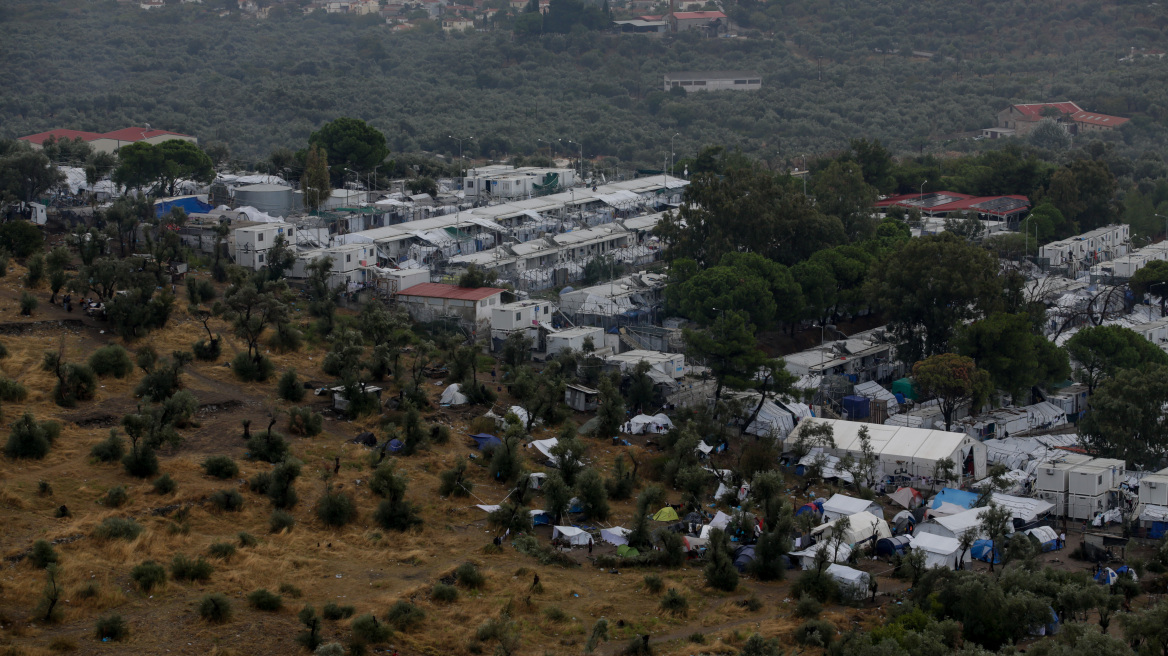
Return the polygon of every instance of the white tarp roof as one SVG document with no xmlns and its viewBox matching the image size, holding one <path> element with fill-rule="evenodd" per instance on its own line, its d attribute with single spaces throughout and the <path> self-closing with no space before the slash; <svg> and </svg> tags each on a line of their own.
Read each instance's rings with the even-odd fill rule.
<svg viewBox="0 0 1168 656">
<path fill-rule="evenodd" d="M 862 428 L 867 428 L 871 447 L 878 455 L 886 473 L 914 476 L 934 476 L 936 461 L 949 457 L 955 462 L 955 470 L 959 470 L 963 463 L 965 453 L 974 452 L 975 475 L 984 477 L 985 469 L 984 458 L 985 446 L 964 433 L 819 418 L 802 421 L 786 440 L 785 447 L 790 448 L 804 426 L 826 423 L 832 427 L 835 443 L 835 452 L 861 453 L 859 433 Z"/>
<path fill-rule="evenodd" d="M 875 537 L 876 539 L 893 537 L 886 521 L 868 512 L 860 512 L 847 517 L 850 525 L 844 538 L 845 542 L 852 545 Z M 812 535 L 831 535 L 840 519 L 837 519 L 821 525 L 812 530 Z"/>
<path fill-rule="evenodd" d="M 731 516 L 719 510 L 716 514 L 714 518 L 710 521 L 708 526 L 710 527 L 724 530 L 728 525 L 731 519 Z"/>
<path fill-rule="evenodd" d="M 800 551 L 792 552 L 788 555 L 800 558 L 801 567 L 805 570 L 814 568 L 814 561 L 816 553 L 821 549 L 828 548 L 831 555 L 835 557 L 830 559 L 835 562 L 846 562 L 851 555 L 852 549 L 848 544 L 840 544 L 837 549 L 834 545 L 829 545 L 828 542 L 822 541 Z"/>
<path fill-rule="evenodd" d="M 981 516 L 991 508 L 987 507 L 980 507 L 943 517 L 936 517 L 930 522 L 918 525 L 915 531 L 917 533 L 934 533 L 946 537 L 959 538 L 968 532 L 972 532 L 978 538 L 984 537 L 981 528 Z"/>
<path fill-rule="evenodd" d="M 869 590 L 870 574 L 844 565 L 833 563 L 826 568 L 826 573 L 835 580 L 844 596 L 855 599 L 865 597 Z"/>
<path fill-rule="evenodd" d="M 1140 520 L 1161 522 L 1168 521 L 1168 507 L 1148 504 L 1143 507 L 1139 517 Z"/>
<path fill-rule="evenodd" d="M 994 492 L 991 496 L 992 503 L 1010 510 L 1014 518 L 1020 519 L 1027 523 L 1032 522 L 1051 511 L 1055 506 L 1051 503 L 1041 499 L 1013 496 Z"/>
<path fill-rule="evenodd" d="M 474 506 L 488 513 L 494 512 L 494 511 L 499 509 L 501 507 L 498 505 L 479 504 Z"/>
<path fill-rule="evenodd" d="M 708 454 L 713 451 L 713 447 L 706 444 L 704 441 L 700 441 L 695 450 L 703 454 Z"/>
<path fill-rule="evenodd" d="M 543 440 L 534 440 L 527 445 L 536 449 L 546 458 L 554 462 L 556 461 L 550 450 L 558 444 L 558 438 L 551 438 Z"/>
<path fill-rule="evenodd" d="M 619 526 L 601 530 L 601 540 L 617 546 L 628 544 L 627 536 L 633 531 Z"/>
<path fill-rule="evenodd" d="M 854 483 L 854 478 L 852 474 L 842 469 L 840 466 L 841 459 L 836 456 L 828 454 L 824 454 L 822 448 L 816 447 L 807 455 L 801 459 L 797 464 L 807 467 L 814 465 L 817 458 L 822 458 L 823 462 L 822 467 L 822 476 L 827 479 L 835 478 L 850 483 Z"/>
<path fill-rule="evenodd" d="M 659 425 L 668 428 L 674 428 L 670 418 L 663 413 L 652 416 L 641 414 L 634 417 L 630 420 L 631 434 L 642 434 L 651 426 Z"/>
<path fill-rule="evenodd" d="M 456 383 L 447 387 L 441 396 L 440 403 L 443 405 L 460 405 L 468 403 L 468 399 L 460 390 L 460 384 Z"/>
<path fill-rule="evenodd" d="M 889 415 L 896 414 L 899 410 L 899 404 L 894 394 L 875 381 L 870 381 L 854 385 L 854 393 L 867 398 L 887 401 Z"/>
<path fill-rule="evenodd" d="M 942 567 L 949 569 L 955 569 L 959 558 L 961 549 L 960 542 L 956 539 L 928 533 L 919 533 L 910 537 L 910 548 L 922 550 L 925 554 L 925 568 Z"/>
<path fill-rule="evenodd" d="M 1054 541 L 1058 539 L 1058 534 L 1052 527 L 1046 526 L 1039 526 L 1037 527 L 1026 530 L 1025 533 L 1033 536 L 1041 542 L 1046 543 Z"/>
<path fill-rule="evenodd" d="M 770 399 L 766 399 L 763 403 L 756 418 L 746 427 L 745 432 L 757 436 L 773 436 L 781 440 L 786 437 L 795 426 L 795 418 L 792 413 L 781 407 Z M 753 412 L 757 399 L 753 399 L 748 405 L 747 412 Z"/>
<path fill-rule="evenodd" d="M 824 515 L 833 520 L 840 517 L 848 516 L 867 511 L 874 502 L 837 493 L 825 502 L 823 506 Z"/>
<path fill-rule="evenodd" d="M 580 546 L 587 545 L 591 540 L 591 536 L 583 530 L 572 526 L 554 526 L 552 539 L 561 538 L 570 544 Z"/>
</svg>

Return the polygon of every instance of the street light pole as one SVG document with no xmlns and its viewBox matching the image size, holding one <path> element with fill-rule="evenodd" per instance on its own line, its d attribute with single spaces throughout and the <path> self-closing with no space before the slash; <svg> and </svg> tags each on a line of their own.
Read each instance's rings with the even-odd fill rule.
<svg viewBox="0 0 1168 656">
<path fill-rule="evenodd" d="M 460 175 L 460 176 L 465 177 L 465 170 L 463 156 L 463 140 L 473 140 L 474 136 L 459 138 L 449 134 L 449 138 L 456 140 L 459 144 Z"/>
<path fill-rule="evenodd" d="M 674 140 L 676 136 L 680 136 L 680 133 L 676 133 L 671 137 L 670 160 L 670 175 L 675 175 L 674 168 Z"/>
<path fill-rule="evenodd" d="M 1162 215 L 1154 212 L 1154 216 L 1165 219 L 1165 238 L 1168 239 L 1168 216 Z"/>
<path fill-rule="evenodd" d="M 804 195 L 807 196 L 807 177 L 808 173 L 805 155 L 800 154 L 803 161 L 803 187 Z"/>
</svg>

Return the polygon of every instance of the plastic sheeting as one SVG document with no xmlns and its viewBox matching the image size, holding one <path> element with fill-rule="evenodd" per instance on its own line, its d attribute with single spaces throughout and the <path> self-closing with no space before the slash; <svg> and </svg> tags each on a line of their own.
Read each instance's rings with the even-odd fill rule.
<svg viewBox="0 0 1168 656">
<path fill-rule="evenodd" d="M 834 579 L 837 583 L 841 596 L 855 600 L 863 599 L 868 595 L 870 577 L 868 573 L 842 565 L 833 563 L 827 567 L 826 573 Z"/>
<path fill-rule="evenodd" d="M 910 543 L 912 548 L 924 551 L 926 555 L 926 568 L 939 567 L 944 567 L 951 570 L 956 569 L 961 549 L 959 540 L 949 537 L 926 533 L 917 533 L 911 537 Z"/>
<path fill-rule="evenodd" d="M 847 544 L 854 545 L 873 538 L 879 539 L 892 537 L 891 531 L 884 520 L 868 512 L 861 512 L 848 516 L 849 525 L 843 539 Z M 811 534 L 821 540 L 833 534 L 840 519 L 838 519 L 821 525 L 812 530 Z"/>
<path fill-rule="evenodd" d="M 772 436 L 778 439 L 785 439 L 795 425 L 795 419 L 794 415 L 768 398 L 763 403 L 756 418 L 746 427 L 745 432 L 757 436 Z M 753 412 L 755 400 L 748 404 L 748 412 Z"/>
<path fill-rule="evenodd" d="M 468 403 L 468 398 L 460 392 L 461 384 L 455 383 L 447 387 L 441 396 L 440 401 L 440 405 L 462 405 Z"/>
<path fill-rule="evenodd" d="M 883 510 L 874 502 L 837 493 L 823 504 L 823 514 L 829 521 L 833 521 L 841 517 L 854 515 L 863 512 L 868 512 L 876 516 L 883 516 Z"/>
<path fill-rule="evenodd" d="M 855 394 L 871 399 L 888 401 L 888 413 L 890 416 L 899 412 L 899 404 L 894 394 L 883 387 L 878 383 L 874 381 L 870 381 L 855 385 L 853 389 Z"/>
<path fill-rule="evenodd" d="M 617 546 L 628 544 L 627 536 L 632 532 L 632 530 L 617 526 L 612 528 L 601 530 L 601 540 Z"/>
<path fill-rule="evenodd" d="M 574 546 L 587 546 L 591 540 L 591 536 L 584 530 L 571 526 L 554 526 L 552 536 L 553 540 L 558 538 Z"/>
<path fill-rule="evenodd" d="M 652 416 L 642 414 L 634 417 L 628 422 L 628 432 L 632 434 L 659 433 L 669 429 L 673 428 L 673 424 L 669 417 L 664 414 L 659 414 Z M 662 429 L 658 431 L 658 426 Z"/>
<path fill-rule="evenodd" d="M 830 559 L 834 562 L 846 562 L 852 553 L 852 549 L 849 545 L 845 544 L 838 545 L 838 549 L 835 545 L 830 545 L 826 542 L 818 542 L 810 547 L 800 551 L 791 552 L 789 555 L 800 559 L 800 564 L 802 569 L 807 570 L 814 568 L 815 555 L 821 549 L 828 549 Z"/>
</svg>

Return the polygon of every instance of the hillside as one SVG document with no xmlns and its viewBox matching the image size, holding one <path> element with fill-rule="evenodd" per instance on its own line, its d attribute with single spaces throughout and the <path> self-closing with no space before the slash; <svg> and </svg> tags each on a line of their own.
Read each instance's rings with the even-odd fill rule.
<svg viewBox="0 0 1168 656">
<path fill-rule="evenodd" d="M 142 123 L 199 136 L 202 143 L 225 142 L 241 160 L 263 159 L 276 146 L 298 148 L 318 126 L 338 116 L 359 116 L 385 132 L 394 152 L 458 153 L 453 136 L 474 136 L 465 151 L 474 158 L 536 153 L 549 140 L 582 142 L 585 157 L 612 157 L 645 166 L 660 165 L 675 131 L 677 157 L 693 156 L 701 145 L 717 143 L 755 154 L 772 165 L 836 148 L 859 136 L 878 137 L 899 151 L 916 150 L 950 135 L 991 125 L 996 112 L 1011 102 L 1073 98 L 1087 109 L 1137 118 L 1118 140 L 1132 153 L 1165 148 L 1166 62 L 1155 57 L 1119 62 L 1130 48 L 1155 46 L 1163 36 L 1164 7 L 1136 3 L 1100 6 L 1085 2 L 920 3 L 903 0 L 863 3 L 791 1 L 727 9 L 743 23 L 740 38 L 648 40 L 583 31 L 526 38 L 501 30 L 476 34 L 390 33 L 380 18 L 280 13 L 261 21 L 219 16 L 195 3 L 146 12 L 113 1 L 61 0 L 51 3 L 13 2 L 0 10 L 7 37 L 0 50 L 8 63 L 1 72 L 0 136 L 13 137 L 59 127 L 104 131 Z M 710 70 L 756 68 L 765 80 L 762 91 L 675 97 L 659 91 L 663 74 L 672 70 Z M 563 144 L 556 154 L 577 153 L 576 144 Z M 931 53 L 932 59 L 902 53 Z"/>
</svg>

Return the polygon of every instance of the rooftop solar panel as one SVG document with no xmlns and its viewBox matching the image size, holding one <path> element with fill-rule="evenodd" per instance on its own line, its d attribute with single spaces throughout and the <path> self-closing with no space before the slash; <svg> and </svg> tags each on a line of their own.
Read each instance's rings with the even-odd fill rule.
<svg viewBox="0 0 1168 656">
<path fill-rule="evenodd" d="M 1000 213 L 1005 213 L 1027 207 L 1028 203 L 1022 200 L 1006 197 L 997 197 L 972 206 L 989 212 Z"/>
</svg>

